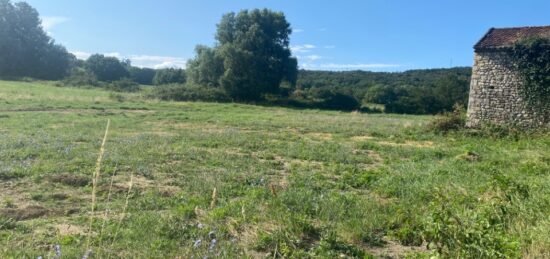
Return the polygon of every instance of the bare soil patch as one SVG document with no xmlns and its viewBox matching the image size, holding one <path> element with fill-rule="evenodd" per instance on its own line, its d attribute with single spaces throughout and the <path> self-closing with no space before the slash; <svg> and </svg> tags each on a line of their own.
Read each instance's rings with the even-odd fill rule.
<svg viewBox="0 0 550 259">
<path fill-rule="evenodd" d="M 20 221 L 21 220 L 26 220 L 33 219 L 45 216 L 45 215 L 49 214 L 50 211 L 44 207 L 39 205 L 28 205 L 28 206 L 21 208 L 9 208 L 0 210 L 0 215 Z"/>
<path fill-rule="evenodd" d="M 80 187 L 87 186 L 91 181 L 91 177 L 88 177 L 83 175 L 71 173 L 63 173 L 59 174 L 56 174 L 49 177 L 50 182 L 58 182 L 67 185 L 75 187 Z"/>
<path fill-rule="evenodd" d="M 427 252 L 426 246 L 405 246 L 398 243 L 390 240 L 386 240 L 387 244 L 382 247 L 370 247 L 366 249 L 371 253 L 377 258 L 404 258 L 408 253 L 421 252 Z"/>
</svg>

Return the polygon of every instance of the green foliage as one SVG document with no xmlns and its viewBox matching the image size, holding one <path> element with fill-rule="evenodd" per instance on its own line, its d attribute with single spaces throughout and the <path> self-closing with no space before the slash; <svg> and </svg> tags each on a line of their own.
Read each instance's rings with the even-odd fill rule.
<svg viewBox="0 0 550 259">
<path fill-rule="evenodd" d="M 8 0 L 0 0 L 0 45 L 0 76 L 6 78 L 12 78 L 29 77 L 50 80 L 57 80 L 62 78 L 67 75 L 75 58 L 62 46 L 55 43 L 46 33 L 42 27 L 38 12 L 31 6 L 25 2 L 21 2 L 13 3 Z"/>
<path fill-rule="evenodd" d="M 107 57 L 101 54 L 94 54 L 87 59 L 85 65 L 86 69 L 92 72 L 96 76 L 98 80 L 103 81 L 110 82 L 122 79 L 122 78 L 129 77 L 130 75 L 127 69 L 127 65 L 119 60 L 115 57 Z"/>
<path fill-rule="evenodd" d="M 223 59 L 219 52 L 216 48 L 211 48 L 199 45 L 195 48 L 196 56 L 194 59 L 189 60 L 187 64 L 187 68 L 186 72 L 190 83 L 210 87 L 217 87 L 221 85 L 219 81 L 224 72 L 224 68 Z"/>
<path fill-rule="evenodd" d="M 206 87 L 190 84 L 183 85 L 174 84 L 170 85 L 164 85 L 156 87 L 151 91 L 150 97 L 162 100 L 183 101 L 196 101 L 219 102 L 227 102 L 231 100 L 229 96 L 221 88 Z"/>
<path fill-rule="evenodd" d="M 342 242 L 334 232 L 329 232 L 322 237 L 320 241 L 319 247 L 315 249 L 315 255 L 325 258 L 335 258 L 339 257 L 352 258 L 371 258 L 371 256 L 367 254 L 361 249 L 353 245 Z"/>
<path fill-rule="evenodd" d="M 321 88 L 315 88 L 303 90 L 297 90 L 293 92 L 291 96 L 289 96 L 286 105 L 291 106 L 313 108 L 332 110 L 352 111 L 361 109 L 361 105 L 355 97 L 344 90 L 340 88 L 334 88 L 325 87 Z"/>
<path fill-rule="evenodd" d="M 70 75 L 66 77 L 61 81 L 61 85 L 67 86 L 86 87 L 98 87 L 102 85 L 97 79 L 95 75 L 89 71 L 84 69 L 79 68 L 75 68 L 70 74 Z"/>
<path fill-rule="evenodd" d="M 14 219 L 2 216 L 1 214 L 0 216 L 0 230 L 10 230 L 15 229 L 18 225 Z"/>
<path fill-rule="evenodd" d="M 324 71 L 311 71 L 301 70 L 298 75 L 297 88 L 303 90 L 321 88 L 345 89 L 346 93 L 352 95 L 358 100 L 369 103 L 384 104 L 385 112 L 392 113 L 419 114 L 435 114 L 447 111 L 452 111 L 454 105 L 458 103 L 465 107 L 467 103 L 471 68 L 453 68 L 451 69 L 440 69 L 414 70 L 397 73 L 393 73 L 358 71 L 334 72 Z"/>
<path fill-rule="evenodd" d="M 153 80 L 155 76 L 156 72 L 156 70 L 149 68 L 144 68 L 134 67 L 132 66 L 128 69 L 130 74 L 130 78 L 135 82 L 142 85 L 153 85 Z"/>
<path fill-rule="evenodd" d="M 181 69 L 173 68 L 168 68 L 164 69 L 161 69 L 157 70 L 155 75 L 153 79 L 153 84 L 155 85 L 176 84 L 182 84 L 186 82 L 186 75 L 185 70 Z"/>
<path fill-rule="evenodd" d="M 446 191 L 437 191 L 436 199 L 432 204 L 432 214 L 428 224 L 426 235 L 428 240 L 434 245 L 437 252 L 445 258 L 520 258 L 520 245 L 517 237 L 507 232 L 515 205 L 509 196 L 523 195 L 513 189 L 507 188 L 503 194 L 497 192 L 488 202 L 463 193 L 459 194 L 453 192 L 454 198 Z"/>
<path fill-rule="evenodd" d="M 283 13 L 266 10 L 255 9 L 250 11 L 244 10 L 238 13 L 229 13 L 223 16 L 221 21 L 218 25 L 216 37 L 217 43 L 215 49 L 209 49 L 201 46 L 197 47 L 197 57 L 190 64 L 190 76 L 193 83 L 215 86 L 221 85 L 232 98 L 239 101 L 259 101 L 266 93 L 278 93 L 280 85 L 284 80 L 294 84 L 297 72 L 297 60 L 291 57 L 289 45 L 290 26 Z"/>
<path fill-rule="evenodd" d="M 428 128 L 433 131 L 440 133 L 446 133 L 446 132 L 459 130 L 464 128 L 466 121 L 466 113 L 463 107 L 457 104 L 453 112 L 446 112 L 441 116 L 437 118 L 428 125 Z"/>
<path fill-rule="evenodd" d="M 390 87 L 385 85 L 375 85 L 373 86 L 368 88 L 365 95 L 364 100 L 370 103 L 384 104 L 392 102 L 395 98 L 394 90 Z"/>
<path fill-rule="evenodd" d="M 332 89 L 321 88 L 312 90 L 313 98 L 319 100 L 319 105 L 321 108 L 328 109 L 349 111 L 358 110 L 361 106 L 358 100 L 353 97 L 352 95 L 346 94 L 341 91 L 335 91 Z"/>
<path fill-rule="evenodd" d="M 543 112 L 543 116 L 550 117 L 550 40 L 541 38 L 533 38 L 522 41 L 515 44 L 511 51 L 515 67 L 519 70 L 524 83 L 520 89 L 520 92 L 527 103 L 536 110 Z"/>
<path fill-rule="evenodd" d="M 122 79 L 109 83 L 106 87 L 107 89 L 112 90 L 118 92 L 136 92 L 140 90 L 139 84 L 135 82 L 128 78 L 122 78 Z"/>
</svg>

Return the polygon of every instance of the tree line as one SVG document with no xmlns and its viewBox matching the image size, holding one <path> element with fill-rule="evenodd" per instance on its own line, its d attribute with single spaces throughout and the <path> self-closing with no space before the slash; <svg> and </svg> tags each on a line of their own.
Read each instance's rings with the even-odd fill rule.
<svg viewBox="0 0 550 259">
<path fill-rule="evenodd" d="M 198 45 L 195 49 L 195 57 L 189 60 L 185 70 L 176 68 L 158 69 L 134 67 L 130 61 L 97 54 L 92 55 L 85 60 L 79 60 L 45 33 L 37 11 L 25 2 L 13 3 L 9 0 L 0 0 L 0 78 L 11 78 L 28 77 L 47 80 L 58 80 L 64 85 L 73 86 L 102 87 L 117 91 L 139 91 L 141 85 L 155 85 L 149 96 L 167 100 L 190 101 L 230 101 L 274 104 L 297 107 L 342 110 L 378 111 L 370 105 L 376 104 L 387 112 L 423 114 L 432 114 L 450 110 L 456 104 L 466 106 L 470 68 L 416 70 L 399 73 L 381 73 L 361 71 L 338 72 L 298 70 L 297 59 L 293 57 L 289 46 L 292 29 L 284 14 L 266 9 L 245 10 L 224 15 L 218 24 L 215 36 L 216 42 L 213 47 Z"/>
<path fill-rule="evenodd" d="M 417 114 L 434 114 L 447 111 L 451 111 L 456 104 L 466 108 L 468 98 L 468 94 L 471 71 L 471 67 L 457 67 L 446 69 L 435 69 L 413 70 L 402 72 L 379 72 L 357 71 L 334 72 L 328 71 L 311 71 L 301 70 L 298 77 L 296 89 L 293 94 L 298 98 L 313 99 L 320 93 L 330 91 L 340 93 L 351 97 L 357 101 L 355 109 L 359 106 L 369 104 L 382 104 L 385 112 Z"/>
</svg>

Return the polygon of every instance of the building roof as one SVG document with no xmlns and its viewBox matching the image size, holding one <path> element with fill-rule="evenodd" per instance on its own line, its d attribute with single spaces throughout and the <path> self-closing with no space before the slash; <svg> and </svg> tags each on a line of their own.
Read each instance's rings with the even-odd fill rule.
<svg viewBox="0 0 550 259">
<path fill-rule="evenodd" d="M 485 35 L 474 47 L 475 50 L 492 49 L 507 48 L 511 47 L 520 40 L 536 37 L 546 38 L 550 40 L 550 26 L 537 26 L 535 27 L 527 27 L 505 28 L 491 28 Z"/>
</svg>

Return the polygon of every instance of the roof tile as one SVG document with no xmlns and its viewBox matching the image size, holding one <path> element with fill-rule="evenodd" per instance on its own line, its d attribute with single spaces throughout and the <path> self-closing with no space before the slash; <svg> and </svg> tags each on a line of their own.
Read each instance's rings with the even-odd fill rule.
<svg viewBox="0 0 550 259">
<path fill-rule="evenodd" d="M 537 37 L 546 38 L 550 40 L 550 26 L 539 26 L 535 27 L 528 27 L 506 28 L 491 28 L 485 35 L 474 47 L 475 50 L 504 48 L 511 47 L 520 40 L 527 39 L 533 37 Z"/>
</svg>

